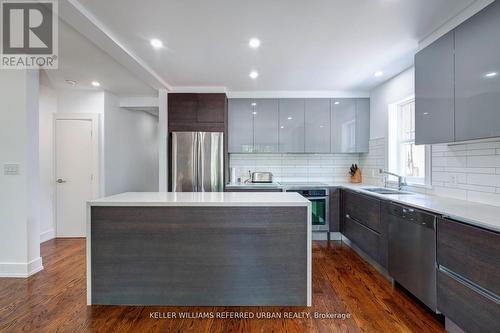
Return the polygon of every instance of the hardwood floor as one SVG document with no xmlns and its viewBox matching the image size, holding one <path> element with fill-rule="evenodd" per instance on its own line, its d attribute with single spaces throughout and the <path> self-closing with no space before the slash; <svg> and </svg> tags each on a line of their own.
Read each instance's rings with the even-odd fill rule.
<svg viewBox="0 0 500 333">
<path fill-rule="evenodd" d="M 85 241 L 81 239 L 56 239 L 42 244 L 41 249 L 45 270 L 27 279 L 0 278 L 0 332 L 194 332 L 375 332 L 445 332 L 443 324 L 403 292 L 396 288 L 348 247 L 340 242 L 315 242 L 313 246 L 313 308 L 238 308 L 206 307 L 202 308 L 102 306 L 86 306 L 85 247 Z M 210 318 L 206 319 L 190 318 L 179 319 L 149 318 L 155 314 L 165 316 L 170 312 L 175 312 L 178 318 L 181 312 L 192 313 L 249 311 L 255 314 L 262 312 L 275 312 L 283 316 L 288 311 L 297 314 L 304 312 L 310 314 L 311 318 L 295 319 L 226 319 Z M 324 313 L 342 313 L 351 314 L 350 318 L 343 319 L 313 318 L 315 312 Z"/>
</svg>

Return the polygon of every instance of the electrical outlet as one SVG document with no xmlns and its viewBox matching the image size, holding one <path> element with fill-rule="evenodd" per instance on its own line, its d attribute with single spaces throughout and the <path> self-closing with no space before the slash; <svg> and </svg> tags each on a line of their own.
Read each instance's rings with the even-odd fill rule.
<svg viewBox="0 0 500 333">
<path fill-rule="evenodd" d="M 19 164 L 4 164 L 4 175 L 19 175 L 19 168 L 20 168 Z"/>
<path fill-rule="evenodd" d="M 452 184 L 455 185 L 459 184 L 458 183 L 458 177 L 455 175 L 451 175 L 450 179 Z"/>
</svg>

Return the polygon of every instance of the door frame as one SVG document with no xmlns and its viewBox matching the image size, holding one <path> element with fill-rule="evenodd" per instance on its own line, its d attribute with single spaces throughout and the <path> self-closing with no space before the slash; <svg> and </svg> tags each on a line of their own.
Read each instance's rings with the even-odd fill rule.
<svg viewBox="0 0 500 333">
<path fill-rule="evenodd" d="M 101 161 L 100 150 L 100 146 L 101 134 L 99 130 L 100 128 L 100 114 L 94 113 L 54 113 L 53 116 L 53 174 L 55 192 L 54 217 L 54 224 L 55 237 L 58 237 L 57 232 L 57 209 L 58 195 L 57 186 L 55 182 L 57 178 L 57 127 L 56 125 L 58 120 L 80 120 L 91 121 L 91 137 L 92 153 L 91 151 L 92 159 L 92 173 L 93 177 L 92 190 L 92 199 L 95 199 L 99 197 L 101 193 L 101 174 L 100 165 Z"/>
</svg>

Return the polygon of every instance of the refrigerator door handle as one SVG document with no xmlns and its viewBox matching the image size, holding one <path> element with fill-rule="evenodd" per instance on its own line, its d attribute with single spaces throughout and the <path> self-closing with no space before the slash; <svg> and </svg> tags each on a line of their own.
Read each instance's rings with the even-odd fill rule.
<svg viewBox="0 0 500 333">
<path fill-rule="evenodd" d="M 192 192 L 198 192 L 199 176 L 199 151 L 200 147 L 199 142 L 199 133 L 195 133 L 194 143 L 192 149 L 193 147 L 192 156 L 194 157 L 192 166 L 193 168 L 193 177 Z"/>
<path fill-rule="evenodd" d="M 204 177 L 203 172 L 204 168 L 203 157 L 203 134 L 200 132 L 198 132 L 196 141 L 197 143 L 197 155 L 196 153 L 197 159 L 196 157 L 197 163 L 197 168 L 196 173 L 197 177 L 196 182 L 196 192 L 204 192 Z"/>
</svg>

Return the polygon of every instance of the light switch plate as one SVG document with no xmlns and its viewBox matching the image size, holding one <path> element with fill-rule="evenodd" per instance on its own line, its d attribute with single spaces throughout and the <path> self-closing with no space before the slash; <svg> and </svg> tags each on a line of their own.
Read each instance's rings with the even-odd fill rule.
<svg viewBox="0 0 500 333">
<path fill-rule="evenodd" d="M 20 164 L 4 164 L 4 175 L 19 175 Z"/>
</svg>

